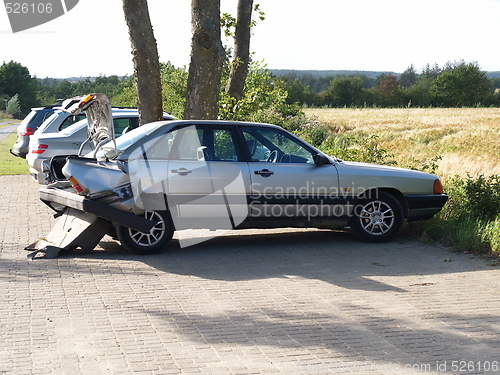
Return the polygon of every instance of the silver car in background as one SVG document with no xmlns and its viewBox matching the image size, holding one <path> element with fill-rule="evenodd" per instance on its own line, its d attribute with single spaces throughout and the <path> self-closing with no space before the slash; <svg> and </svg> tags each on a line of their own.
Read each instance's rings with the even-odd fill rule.
<svg viewBox="0 0 500 375">
<path fill-rule="evenodd" d="M 75 115 L 61 109 L 57 109 L 51 116 L 46 119 L 34 133 L 35 135 L 39 135 L 43 133 L 57 133 L 86 118 L 85 111 Z M 137 108 L 123 107 L 112 107 L 113 110 L 126 112 L 128 111 L 132 114 L 137 114 Z"/>
<path fill-rule="evenodd" d="M 28 152 L 30 138 L 46 119 L 47 120 L 62 104 L 55 104 L 49 106 L 36 108 L 32 108 L 29 114 L 22 120 L 17 129 L 18 138 L 10 151 L 12 155 L 23 158 L 25 158 Z"/>
</svg>

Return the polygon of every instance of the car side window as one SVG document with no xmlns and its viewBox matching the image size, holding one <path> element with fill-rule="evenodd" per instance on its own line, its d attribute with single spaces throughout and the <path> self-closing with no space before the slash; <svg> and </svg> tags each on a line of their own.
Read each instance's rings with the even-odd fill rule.
<svg viewBox="0 0 500 375">
<path fill-rule="evenodd" d="M 114 120 L 113 118 L 114 132 L 116 137 L 118 137 L 124 134 L 129 130 L 130 130 L 130 119 L 128 118 L 115 118 Z"/>
<path fill-rule="evenodd" d="M 245 127 L 242 130 L 247 148 L 253 162 L 283 163 L 287 164 L 294 163 L 305 163 L 314 164 L 314 153 L 299 141 L 290 135 L 286 133 L 276 129 L 253 127 Z"/>
<path fill-rule="evenodd" d="M 215 161 L 238 161 L 237 153 L 232 135 L 230 129 L 214 129 L 209 132 L 213 132 L 214 147 L 214 151 L 213 156 Z M 208 138 L 212 137 L 210 134 Z"/>
<path fill-rule="evenodd" d="M 137 152 L 141 154 L 140 159 L 156 160 L 166 160 L 169 156 L 171 149 L 177 135 L 179 131 L 175 130 L 160 135 L 154 139 L 150 140 L 137 148 Z"/>
<path fill-rule="evenodd" d="M 86 115 L 84 114 L 81 114 L 77 115 L 73 115 L 69 116 L 65 119 L 63 121 L 59 127 L 59 131 L 63 130 L 81 120 L 86 118 Z"/>
<path fill-rule="evenodd" d="M 229 128 L 212 126 L 190 126 L 179 129 L 169 156 L 170 160 L 187 160 L 210 161 L 237 161 L 239 160 L 231 130 Z"/>
<path fill-rule="evenodd" d="M 170 159 L 189 160 L 199 160 L 198 156 L 197 151 L 200 146 L 201 148 L 202 138 L 202 130 L 197 130 L 195 126 L 190 126 L 179 131 L 179 140 L 177 146 L 177 153 L 178 157 L 174 154 L 170 156 Z"/>
</svg>

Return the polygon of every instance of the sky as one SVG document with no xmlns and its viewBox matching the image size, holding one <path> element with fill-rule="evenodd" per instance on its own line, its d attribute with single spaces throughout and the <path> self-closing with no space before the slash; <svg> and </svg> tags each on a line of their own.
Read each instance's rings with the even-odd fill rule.
<svg viewBox="0 0 500 375">
<path fill-rule="evenodd" d="M 267 17 L 252 29 L 251 49 L 255 59 L 264 61 L 269 69 L 390 71 L 401 73 L 412 64 L 419 71 L 427 64 L 443 66 L 447 62 L 460 61 L 477 62 L 484 71 L 500 71 L 500 56 L 497 39 L 500 22 L 500 0 L 258 0 L 254 0 Z M 57 78 L 122 75 L 133 75 L 131 48 L 121 0 L 80 0 L 77 6 L 62 16 L 40 26 L 16 33 L 11 30 L 6 10 L 0 4 L 0 63 L 14 61 L 28 68 L 32 76 Z M 190 0 L 148 0 L 150 14 L 161 62 L 170 61 L 176 68 L 189 65 L 191 39 Z M 237 0 L 221 0 L 221 11 L 236 15 Z M 225 44 L 232 46 L 232 40 L 223 40 Z"/>
</svg>

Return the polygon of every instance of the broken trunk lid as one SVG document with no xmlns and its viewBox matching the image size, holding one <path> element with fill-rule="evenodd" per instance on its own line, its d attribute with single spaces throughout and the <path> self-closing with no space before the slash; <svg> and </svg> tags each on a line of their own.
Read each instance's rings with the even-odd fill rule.
<svg viewBox="0 0 500 375">
<path fill-rule="evenodd" d="M 106 95 L 101 93 L 96 93 L 73 98 L 70 99 L 75 102 L 67 108 L 62 110 L 72 113 L 73 115 L 77 115 L 84 111 L 86 115 L 88 124 L 88 139 L 81 145 L 79 152 L 79 156 L 85 144 L 92 140 L 94 145 L 96 154 L 100 146 L 108 141 L 112 141 L 116 149 L 112 111 L 110 102 Z"/>
</svg>

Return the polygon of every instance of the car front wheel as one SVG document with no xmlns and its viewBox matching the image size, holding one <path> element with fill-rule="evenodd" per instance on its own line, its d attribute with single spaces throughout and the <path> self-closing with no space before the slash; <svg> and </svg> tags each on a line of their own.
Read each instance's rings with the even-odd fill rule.
<svg viewBox="0 0 500 375">
<path fill-rule="evenodd" d="M 404 219 L 403 210 L 398 200 L 389 193 L 378 191 L 376 196 L 361 200 L 355 207 L 353 216 L 350 221 L 351 228 L 356 236 L 362 240 L 368 242 L 384 242 L 388 241 L 398 234 L 403 225 Z"/>
<path fill-rule="evenodd" d="M 122 226 L 117 226 L 116 231 L 118 239 L 124 248 L 136 255 L 146 255 L 158 253 L 164 249 L 173 237 L 174 229 L 173 223 L 170 215 L 168 211 L 162 211 L 146 210 L 143 215 L 143 218 L 157 222 L 148 232 L 143 232 Z"/>
</svg>

